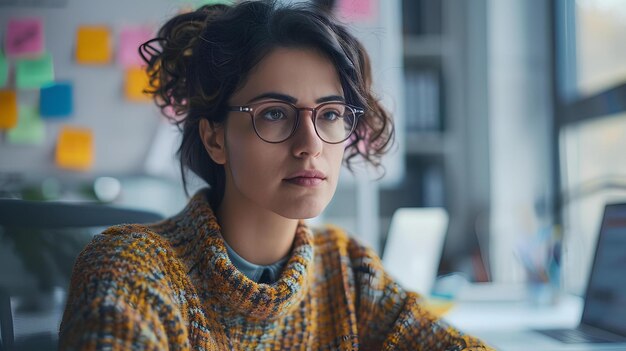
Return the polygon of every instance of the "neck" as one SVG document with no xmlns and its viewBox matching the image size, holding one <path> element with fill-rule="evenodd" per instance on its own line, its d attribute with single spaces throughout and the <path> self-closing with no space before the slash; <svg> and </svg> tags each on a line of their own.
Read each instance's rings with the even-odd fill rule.
<svg viewBox="0 0 626 351">
<path fill-rule="evenodd" d="M 237 254 L 249 262 L 259 265 L 267 265 L 272 264 L 287 256 L 291 250 L 298 222 L 296 219 L 289 219 L 263 208 L 238 194 L 237 192 L 231 191 L 227 187 L 222 202 L 216 212 L 223 238 Z"/>
</svg>

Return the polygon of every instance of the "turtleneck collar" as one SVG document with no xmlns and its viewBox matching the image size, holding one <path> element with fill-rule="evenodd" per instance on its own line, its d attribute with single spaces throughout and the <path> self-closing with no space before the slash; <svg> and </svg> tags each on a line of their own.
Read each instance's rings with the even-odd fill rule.
<svg viewBox="0 0 626 351">
<path fill-rule="evenodd" d="M 178 247 L 177 252 L 185 251 L 198 267 L 199 271 L 206 283 L 204 287 L 210 295 L 214 296 L 219 300 L 220 306 L 226 307 L 224 313 L 237 315 L 244 318 L 272 320 L 287 314 L 300 303 L 307 291 L 313 275 L 313 235 L 303 220 L 298 223 L 291 251 L 277 280 L 270 284 L 258 283 L 249 278 L 235 266 L 229 257 L 226 243 L 221 234 L 221 230 L 216 217 L 208 202 L 208 190 L 204 189 L 195 194 L 182 212 L 172 218 L 176 228 L 170 240 L 182 243 L 185 247 Z"/>
<path fill-rule="evenodd" d="M 246 275 L 247 277 L 255 282 L 259 283 L 263 274 L 265 273 L 269 281 L 273 282 L 277 280 L 284 265 L 287 262 L 288 256 L 270 265 L 258 265 L 248 261 L 235 252 L 225 240 L 224 242 L 229 258 L 236 268 Z"/>
</svg>

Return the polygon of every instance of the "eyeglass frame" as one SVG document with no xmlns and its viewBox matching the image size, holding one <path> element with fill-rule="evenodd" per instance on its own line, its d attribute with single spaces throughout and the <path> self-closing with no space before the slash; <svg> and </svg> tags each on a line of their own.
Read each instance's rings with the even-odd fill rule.
<svg viewBox="0 0 626 351">
<path fill-rule="evenodd" d="M 228 106 L 228 112 L 245 112 L 249 114 L 256 135 L 262 140 L 267 143 L 276 144 L 284 142 L 294 135 L 300 123 L 300 111 L 309 111 L 312 113 L 311 117 L 316 135 L 324 142 L 328 144 L 339 144 L 349 139 L 356 128 L 358 124 L 358 119 L 365 113 L 364 109 L 339 101 L 330 101 L 321 103 L 314 107 L 298 107 L 292 103 L 280 100 L 267 100 L 246 105 L 238 106 Z M 269 141 L 260 136 L 254 120 L 254 106 L 273 102 L 280 103 L 291 106 L 296 112 L 296 121 L 289 135 L 284 139 L 280 141 Z M 354 122 L 351 130 L 343 140 L 336 142 L 329 142 L 325 140 L 320 135 L 316 124 L 317 112 L 321 107 L 332 104 L 341 104 L 352 110 L 354 114 Z"/>
</svg>

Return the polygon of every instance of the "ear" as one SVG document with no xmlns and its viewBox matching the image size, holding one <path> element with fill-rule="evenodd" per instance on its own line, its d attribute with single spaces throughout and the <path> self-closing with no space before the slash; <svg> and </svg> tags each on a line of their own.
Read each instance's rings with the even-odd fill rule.
<svg viewBox="0 0 626 351">
<path fill-rule="evenodd" d="M 201 139 L 205 148 L 212 160 L 218 164 L 226 164 L 225 134 L 225 129 L 223 124 L 212 123 L 205 119 L 201 119 L 199 126 L 199 131 Z"/>
</svg>

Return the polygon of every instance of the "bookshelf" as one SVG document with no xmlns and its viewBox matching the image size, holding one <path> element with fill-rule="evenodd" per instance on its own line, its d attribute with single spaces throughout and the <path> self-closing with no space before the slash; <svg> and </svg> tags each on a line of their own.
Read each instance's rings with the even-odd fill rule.
<svg viewBox="0 0 626 351">
<path fill-rule="evenodd" d="M 406 151 L 408 155 L 417 156 L 422 156 L 443 155 L 446 151 L 446 138 L 444 133 L 437 131 L 408 131 L 406 139 Z"/>
<path fill-rule="evenodd" d="M 404 124 L 396 127 L 403 128 L 406 134 L 405 143 L 405 179 L 395 188 L 381 188 L 380 198 L 381 226 L 384 232 L 388 227 L 393 212 L 400 207 L 445 206 L 444 191 L 445 155 L 447 151 L 446 123 L 444 118 L 445 104 L 445 88 L 443 83 L 445 55 L 450 51 L 450 40 L 444 35 L 442 2 L 438 0 L 401 0 L 402 16 L 404 79 L 404 101 L 405 113 Z M 427 182 L 435 184 L 434 188 L 444 188 L 435 195 L 427 195 L 431 188 Z"/>
<path fill-rule="evenodd" d="M 450 215 L 450 222 L 440 272 L 463 270 L 478 246 L 479 239 L 475 229 L 476 220 L 489 209 L 489 163 L 487 106 L 486 33 L 486 0 L 473 1 L 471 6 L 464 1 L 448 0 L 401 0 L 402 12 L 405 123 L 397 128 L 405 128 L 405 179 L 395 187 L 381 187 L 380 192 L 380 223 L 384 241 L 393 212 L 400 207 L 445 207 Z"/>
</svg>

